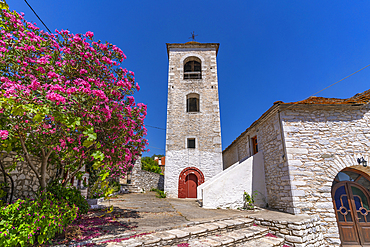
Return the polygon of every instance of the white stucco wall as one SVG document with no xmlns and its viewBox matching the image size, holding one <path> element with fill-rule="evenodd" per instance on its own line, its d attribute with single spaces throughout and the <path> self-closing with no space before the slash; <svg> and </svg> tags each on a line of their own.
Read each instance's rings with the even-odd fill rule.
<svg viewBox="0 0 370 247">
<path fill-rule="evenodd" d="M 196 167 L 203 173 L 205 181 L 207 181 L 214 176 L 222 171 L 222 160 L 221 153 L 203 152 L 196 149 L 183 149 L 185 150 L 173 151 L 166 151 L 166 158 L 165 180 L 164 189 L 166 193 L 167 191 L 167 196 L 171 198 L 178 198 L 178 190 L 179 178 L 180 174 L 185 168 L 190 167 Z"/>
<path fill-rule="evenodd" d="M 244 190 L 251 195 L 254 191 L 258 191 L 258 196 L 255 197 L 255 205 L 261 206 L 265 206 L 266 202 L 266 196 L 265 179 L 263 157 L 262 151 L 239 163 L 238 162 L 198 187 L 198 199 L 202 199 L 204 209 L 205 208 L 230 208 L 235 209 L 244 205 L 243 198 Z"/>
</svg>

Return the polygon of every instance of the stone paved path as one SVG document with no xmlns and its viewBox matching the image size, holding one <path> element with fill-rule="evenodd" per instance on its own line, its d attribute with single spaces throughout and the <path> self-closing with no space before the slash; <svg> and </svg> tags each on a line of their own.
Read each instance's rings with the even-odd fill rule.
<svg viewBox="0 0 370 247">
<path fill-rule="evenodd" d="M 175 229 L 183 229 L 205 223 L 210 222 L 221 221 L 238 218 L 245 218 L 251 215 L 258 217 L 262 214 L 265 216 L 283 220 L 300 220 L 298 216 L 267 210 L 253 212 L 249 211 L 218 209 L 206 209 L 199 207 L 198 203 L 193 199 L 185 199 L 157 198 L 155 192 L 148 192 L 146 193 L 135 193 L 120 195 L 108 201 L 102 203 L 106 206 L 114 206 L 115 210 L 120 210 L 131 211 L 135 217 L 131 217 L 117 218 L 118 221 L 131 226 L 130 230 L 117 232 L 113 230 L 98 238 L 93 239 L 87 242 L 94 242 L 88 246 L 127 246 L 120 244 L 114 245 L 110 240 L 129 238 L 135 235 L 161 233 Z M 195 238 L 192 245 L 182 245 L 185 246 L 208 246 L 203 244 L 199 244 Z M 149 234 L 146 238 L 150 239 Z M 234 233 L 226 233 L 230 235 Z M 230 236 L 225 237 L 230 239 Z"/>
</svg>

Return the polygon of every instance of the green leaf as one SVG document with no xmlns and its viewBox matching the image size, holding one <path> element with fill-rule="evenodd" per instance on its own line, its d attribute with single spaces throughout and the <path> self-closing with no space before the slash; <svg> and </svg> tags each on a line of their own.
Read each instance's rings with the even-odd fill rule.
<svg viewBox="0 0 370 247">
<path fill-rule="evenodd" d="M 88 147 L 89 147 L 94 143 L 88 139 L 83 142 L 83 146 Z"/>
<path fill-rule="evenodd" d="M 23 106 L 16 106 L 15 109 L 14 107 L 12 112 L 15 116 L 16 115 L 22 116 L 24 111 L 22 107 Z"/>
<path fill-rule="evenodd" d="M 97 139 L 97 134 L 95 133 L 91 134 L 88 134 L 88 140 L 92 141 Z"/>
<path fill-rule="evenodd" d="M 44 235 L 40 235 L 39 234 L 38 239 L 39 244 L 42 244 L 44 241 Z"/>
<path fill-rule="evenodd" d="M 93 165 L 94 170 L 95 169 L 97 169 L 103 164 L 99 161 L 95 161 Z"/>
<path fill-rule="evenodd" d="M 105 172 L 107 173 L 102 174 L 101 178 L 103 179 L 101 180 L 105 180 L 106 178 L 109 174 L 109 172 Z M 105 183 L 103 184 L 102 182 L 102 186 L 106 184 Z"/>
<path fill-rule="evenodd" d="M 33 120 L 37 122 L 40 122 L 43 118 L 44 117 L 40 114 L 38 114 L 34 116 Z"/>
<path fill-rule="evenodd" d="M 7 9 L 8 11 L 9 7 L 5 1 L 6 0 L 0 0 L 0 9 Z"/>
<path fill-rule="evenodd" d="M 91 155 L 95 158 L 93 159 L 100 159 L 100 161 L 104 161 L 103 160 L 105 156 L 101 151 L 97 151 L 95 152 Z"/>
</svg>

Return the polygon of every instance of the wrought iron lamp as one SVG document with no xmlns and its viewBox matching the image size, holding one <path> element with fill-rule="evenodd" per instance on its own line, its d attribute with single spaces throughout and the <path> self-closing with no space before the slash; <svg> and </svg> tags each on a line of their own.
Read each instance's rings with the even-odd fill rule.
<svg viewBox="0 0 370 247">
<path fill-rule="evenodd" d="M 361 166 L 361 164 L 365 167 L 367 167 L 367 161 L 363 159 L 365 158 L 362 157 L 360 158 L 358 158 L 357 161 Z"/>
</svg>

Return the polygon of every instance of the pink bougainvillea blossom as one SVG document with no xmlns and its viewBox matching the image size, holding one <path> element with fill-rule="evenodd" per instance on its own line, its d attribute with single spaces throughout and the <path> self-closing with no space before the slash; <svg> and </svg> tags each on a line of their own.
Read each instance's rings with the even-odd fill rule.
<svg viewBox="0 0 370 247">
<path fill-rule="evenodd" d="M 93 41 L 94 33 L 89 31 L 84 34 L 73 34 L 67 30 L 56 30 L 56 34 L 50 34 L 41 30 L 35 25 L 25 20 L 22 14 L 1 10 L 1 18 L 8 31 L 0 30 L 0 64 L 3 71 L 9 71 L 0 76 L 0 99 L 2 103 L 0 118 L 10 120 L 0 122 L 0 139 L 13 138 L 14 143 L 24 142 L 23 151 L 47 160 L 43 164 L 49 168 L 49 163 L 61 168 L 68 176 L 64 181 L 65 185 L 85 163 L 100 161 L 100 170 L 107 170 L 112 177 L 123 177 L 132 166 L 134 161 L 145 149 L 148 143 L 145 137 L 147 131 L 144 127 L 144 120 L 147 113 L 146 105 L 135 102 L 134 93 L 140 89 L 133 72 L 119 66 L 126 56 L 121 49 L 109 42 Z M 45 175 L 36 174 L 42 187 L 46 185 Z"/>
<path fill-rule="evenodd" d="M 0 138 L 4 140 L 8 138 L 8 133 L 9 135 L 8 131 L 4 130 L 0 130 Z"/>
</svg>

